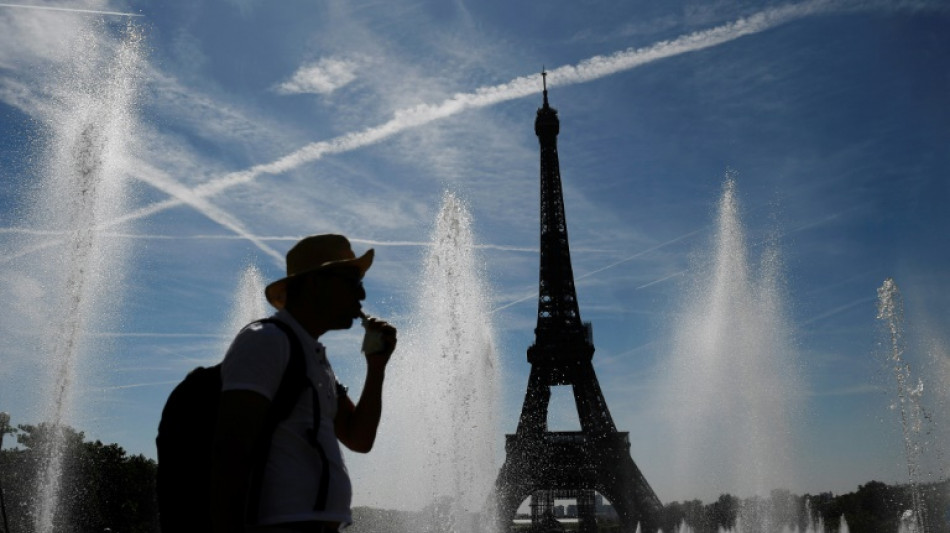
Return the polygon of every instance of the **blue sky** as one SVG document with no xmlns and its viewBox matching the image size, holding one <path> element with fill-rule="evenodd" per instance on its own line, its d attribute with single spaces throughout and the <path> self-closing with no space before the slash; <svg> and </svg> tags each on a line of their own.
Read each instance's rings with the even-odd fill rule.
<svg viewBox="0 0 950 533">
<path fill-rule="evenodd" d="M 950 249 L 947 245 L 950 152 L 950 10 L 941 1 L 677 2 L 279 2 L 221 0 L 204 2 L 0 3 L 0 285 L 4 302 L 0 351 L 0 406 L 19 424 L 46 417 L 56 341 L 60 262 L 73 262 L 62 244 L 67 198 L 48 159 L 81 108 L 109 118 L 107 162 L 118 190 L 103 191 L 98 236 L 103 248 L 81 332 L 67 420 L 90 435 L 154 457 L 153 435 L 164 398 L 189 368 L 217 360 L 244 314 L 265 310 L 255 288 L 281 275 L 283 253 L 302 235 L 335 231 L 349 236 L 357 249 L 376 247 L 378 259 L 367 280 L 369 311 L 402 324 L 411 322 L 423 258 L 444 192 L 451 191 L 467 204 L 486 280 L 502 371 L 497 446 L 516 426 L 529 370 L 525 358 L 536 316 L 538 156 L 532 121 L 541 102 L 539 70 L 547 68 L 551 104 L 559 110 L 561 170 L 581 315 L 594 325 L 597 373 L 618 428 L 631 432 L 633 456 L 663 501 L 750 491 L 694 464 L 683 473 L 674 453 L 742 448 L 743 438 L 716 436 L 674 430 L 679 381 L 671 369 L 684 316 L 693 316 L 716 235 L 717 206 L 728 174 L 733 177 L 751 265 L 767 250 L 778 254 L 777 313 L 789 391 L 783 440 L 794 453 L 785 487 L 798 492 L 847 492 L 872 479 L 898 483 L 907 477 L 892 375 L 879 349 L 876 290 L 890 275 L 904 293 L 909 364 L 924 383 L 936 435 L 945 430 L 950 378 L 946 316 L 950 316 Z M 355 330 L 327 338 L 343 381 L 360 381 Z M 351 460 L 355 475 L 369 485 L 377 468 L 372 455 Z M 138 47 L 120 46 L 129 22 L 142 37 Z M 732 410 L 731 390 L 710 401 Z M 122 49 L 133 57 L 110 79 Z M 729 452 L 729 470 L 747 468 Z M 100 99 L 77 105 L 84 90 Z M 394 395 L 412 388 L 390 380 Z M 384 495 L 363 502 L 388 506 Z M 554 425 L 563 406 L 555 397 Z"/>
</svg>

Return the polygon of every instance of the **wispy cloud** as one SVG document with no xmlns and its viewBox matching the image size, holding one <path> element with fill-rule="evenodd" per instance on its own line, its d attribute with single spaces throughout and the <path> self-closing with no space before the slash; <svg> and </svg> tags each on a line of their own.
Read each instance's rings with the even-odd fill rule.
<svg viewBox="0 0 950 533">
<path fill-rule="evenodd" d="M 343 153 L 372 145 L 407 130 L 425 125 L 467 110 L 485 107 L 538 93 L 540 80 L 538 74 L 520 77 L 502 84 L 478 88 L 473 92 L 459 93 L 437 104 L 423 104 L 396 111 L 390 120 L 380 125 L 349 133 L 328 140 L 311 143 L 278 159 L 224 175 L 190 190 L 189 198 L 195 199 L 216 195 L 236 186 L 248 183 L 263 175 L 278 175 L 319 160 L 328 155 Z M 687 34 L 672 40 L 663 41 L 647 47 L 626 49 L 607 56 L 595 56 L 577 64 L 559 67 L 549 71 L 550 85 L 568 85 L 587 82 L 628 70 L 659 60 L 712 47 L 829 9 L 831 3 L 824 1 L 812 1 L 764 11 L 712 29 Z M 181 198 L 156 203 L 127 214 L 122 221 L 139 219 L 185 203 Z"/>
<path fill-rule="evenodd" d="M 199 90 L 180 79 L 181 72 L 171 73 L 150 65 L 146 74 L 150 91 L 150 105 L 156 106 L 158 113 L 183 131 L 218 145 L 231 144 L 267 153 L 280 153 L 288 146 L 301 144 L 297 139 L 300 134 L 286 123 L 254 107 L 240 103 L 231 92 L 220 88 L 204 86 Z M 150 157 L 161 159 L 160 163 L 151 163 L 181 178 L 193 177 L 192 186 L 221 171 L 216 169 L 217 165 L 229 164 L 218 159 L 205 158 L 199 153 L 190 153 L 194 150 L 189 139 L 177 139 L 172 132 L 152 130 L 146 123 L 141 133 L 146 139 Z M 200 51 L 185 51 L 178 62 L 187 63 L 204 60 Z M 187 80 L 191 75 L 185 74 Z"/>
<path fill-rule="evenodd" d="M 0 65 L 16 75 L 5 73 L 1 77 L 3 88 L 0 94 L 5 102 L 33 115 L 53 105 L 45 92 L 50 88 L 35 83 L 35 77 L 44 75 L 46 66 L 60 64 L 76 47 L 76 39 L 81 37 L 96 21 L 96 17 L 85 17 L 65 16 L 57 12 L 37 7 L 8 4 L 0 9 Z M 42 68 L 22 69 L 23 64 L 35 64 Z"/>
<path fill-rule="evenodd" d="M 520 77 L 499 85 L 481 87 L 472 92 L 457 94 L 437 104 L 423 104 L 395 111 L 391 120 L 380 125 L 349 133 L 328 140 L 311 143 L 278 159 L 224 175 L 193 188 L 189 188 L 152 169 L 139 174 L 140 178 L 168 194 L 171 198 L 135 210 L 109 223 L 106 227 L 150 216 L 177 206 L 187 205 L 250 242 L 275 259 L 282 260 L 282 256 L 249 231 L 236 218 L 206 200 L 233 187 L 251 182 L 263 175 L 279 175 L 334 154 L 344 153 L 372 145 L 395 135 L 471 109 L 485 107 L 538 93 L 538 75 Z M 595 56 L 574 65 L 560 66 L 549 71 L 549 83 L 553 86 L 583 83 L 628 70 L 659 60 L 712 47 L 775 27 L 803 17 L 830 10 L 837 4 L 823 0 L 814 0 L 763 11 L 711 29 L 696 32 L 641 48 L 631 48 L 609 55 Z M 300 92 L 329 92 L 355 79 L 355 63 L 334 59 L 324 59 L 315 64 L 303 67 L 279 90 L 287 93 Z M 602 268 L 607 269 L 637 257 L 633 256 Z"/>
<path fill-rule="evenodd" d="M 108 232 L 103 232 L 102 236 L 110 238 L 116 238 L 146 240 L 246 240 L 245 236 L 230 233 L 224 234 L 197 234 L 193 235 Z M 351 238 L 351 242 L 368 246 L 395 247 L 428 247 L 433 243 L 426 241 L 391 241 Z M 68 232 L 60 231 L 12 227 L 13 228 L 0 228 L 0 234 L 17 234 L 39 236 L 65 237 Z M 255 235 L 256 239 L 263 242 L 297 242 L 305 235 Z M 497 250 L 536 253 L 538 247 L 522 247 L 487 244 L 474 246 L 479 249 L 492 249 Z M 0 258 L 1 263 L 5 258 Z"/>
<path fill-rule="evenodd" d="M 72 13 L 112 16 L 137 17 L 142 17 L 142 14 L 122 12 L 96 10 L 73 8 L 44 5 L 30 5 L 16 4 L 0 3 L 0 7 L 38 10 L 67 12 Z"/>
<path fill-rule="evenodd" d="M 359 64 L 359 61 L 336 58 L 323 58 L 316 62 L 301 66 L 289 79 L 277 85 L 274 89 L 278 94 L 304 94 L 308 93 L 329 94 L 355 80 Z"/>
</svg>

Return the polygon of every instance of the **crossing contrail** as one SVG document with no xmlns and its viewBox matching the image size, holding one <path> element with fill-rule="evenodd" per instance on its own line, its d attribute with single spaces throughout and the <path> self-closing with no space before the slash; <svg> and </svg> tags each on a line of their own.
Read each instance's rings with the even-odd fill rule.
<svg viewBox="0 0 950 533">
<path fill-rule="evenodd" d="M 142 14 L 107 11 L 92 10 L 62 7 L 14 4 L 0 3 L 0 7 L 16 8 L 66 12 L 74 13 L 91 14 L 113 16 L 138 17 L 142 17 Z"/>
<path fill-rule="evenodd" d="M 250 182 L 263 175 L 279 175 L 329 155 L 347 152 L 374 144 L 402 132 L 472 109 L 481 108 L 535 94 L 539 88 L 538 74 L 516 78 L 503 84 L 478 88 L 472 92 L 456 94 L 438 104 L 424 104 L 396 111 L 390 120 L 382 124 L 328 140 L 311 143 L 278 159 L 228 174 L 191 189 L 187 199 L 176 197 L 152 204 L 131 212 L 113 222 L 120 223 L 143 218 L 183 204 L 195 204 L 194 200 L 216 195 L 232 187 Z M 587 82 L 628 70 L 659 60 L 712 47 L 773 28 L 801 18 L 830 10 L 836 3 L 830 0 L 813 0 L 760 12 L 717 27 L 688 34 L 641 48 L 629 48 L 609 55 L 595 56 L 576 64 L 558 67 L 548 71 L 548 81 L 551 86 L 564 86 Z"/>
<path fill-rule="evenodd" d="M 632 255 L 603 267 L 576 277 L 575 281 L 581 280 L 601 272 L 637 258 L 688 238 L 705 230 L 705 228 L 689 232 L 677 237 L 643 250 Z M 531 293 L 500 306 L 491 309 L 490 313 L 493 314 L 497 312 L 508 308 L 520 303 L 537 297 L 538 293 L 536 290 Z M 680 274 L 676 273 L 640 286 L 635 289 L 638 290 L 660 282 Z"/>
</svg>

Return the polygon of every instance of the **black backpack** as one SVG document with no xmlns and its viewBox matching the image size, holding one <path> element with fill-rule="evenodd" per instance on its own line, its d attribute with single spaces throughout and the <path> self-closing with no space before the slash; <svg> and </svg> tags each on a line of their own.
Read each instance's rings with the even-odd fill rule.
<svg viewBox="0 0 950 533">
<path fill-rule="evenodd" d="M 172 391 L 163 409 L 156 440 L 158 455 L 157 487 L 161 529 L 166 533 L 207 532 L 211 530 L 210 502 L 212 449 L 217 420 L 218 404 L 222 384 L 220 363 L 214 366 L 196 368 Z M 269 323 L 279 327 L 291 341 L 290 357 L 279 387 L 271 404 L 260 440 L 253 456 L 251 490 L 248 500 L 249 517 L 253 523 L 260 492 L 260 480 L 266 460 L 271 437 L 278 423 L 287 418 L 305 388 L 310 386 L 306 373 L 306 364 L 301 343 L 289 326 L 275 319 L 265 319 L 254 323 Z"/>
</svg>

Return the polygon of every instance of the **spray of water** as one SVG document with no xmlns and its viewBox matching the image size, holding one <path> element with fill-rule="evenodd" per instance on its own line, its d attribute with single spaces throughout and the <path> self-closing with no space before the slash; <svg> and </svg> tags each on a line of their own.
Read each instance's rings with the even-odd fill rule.
<svg viewBox="0 0 950 533">
<path fill-rule="evenodd" d="M 849 527 L 843 514 L 841 515 L 838 529 L 826 526 L 823 517 L 813 511 L 810 499 L 806 499 L 804 507 L 805 523 L 803 529 L 798 523 L 797 519 L 789 520 L 776 520 L 767 513 L 752 520 L 747 515 L 738 517 L 734 527 L 728 528 L 720 528 L 718 533 L 752 533 L 756 532 L 811 533 L 849 533 Z M 683 522 L 678 529 L 678 533 L 694 533 L 693 529 Z"/>
<path fill-rule="evenodd" d="M 264 295 L 264 280 L 261 272 L 255 265 L 248 265 L 242 273 L 235 293 L 225 329 L 223 333 L 229 344 L 236 333 L 249 323 L 267 316 L 267 304 Z M 226 347 L 219 354 L 226 353 Z"/>
<path fill-rule="evenodd" d="M 388 505 L 405 509 L 426 509 L 423 530 L 446 532 L 474 531 L 477 516 L 488 499 L 498 467 L 495 445 L 498 432 L 497 416 L 499 363 L 496 354 L 484 274 L 476 254 L 471 217 L 465 206 L 455 195 L 447 193 L 437 217 L 418 290 L 416 310 L 410 327 L 391 366 L 384 424 L 381 433 L 392 434 L 397 441 L 387 446 L 394 474 L 386 478 L 400 480 L 395 494 L 388 494 Z M 481 517 L 479 524 L 495 523 L 487 517 Z"/>
<path fill-rule="evenodd" d="M 42 303 L 38 323 L 31 325 L 44 336 L 37 350 L 50 374 L 43 389 L 47 403 L 45 418 L 53 430 L 44 447 L 44 461 L 37 489 L 35 531 L 47 533 L 70 519 L 58 513 L 59 496 L 66 482 L 62 475 L 64 439 L 62 428 L 75 414 L 78 368 L 96 366 L 83 360 L 88 354 L 105 348 L 92 342 L 87 334 L 108 319 L 115 302 L 108 297 L 120 289 L 125 251 L 102 236 L 96 227 L 123 212 L 128 164 L 134 132 L 133 113 L 142 54 L 140 32 L 129 25 L 118 42 L 101 38 L 108 28 L 94 24 L 82 32 L 80 40 L 71 47 L 74 52 L 55 73 L 56 82 L 51 89 L 52 102 L 43 118 L 49 136 L 41 151 L 46 160 L 42 167 L 42 184 L 36 188 L 30 220 L 34 227 L 62 236 L 59 245 L 52 248 L 23 275 L 41 289 L 36 295 Z"/>
<path fill-rule="evenodd" d="M 785 309 L 777 247 L 768 244 L 758 270 L 752 266 L 740 216 L 735 180 L 728 175 L 719 204 L 715 235 L 709 253 L 702 256 L 693 269 L 685 301 L 674 323 L 672 350 L 663 377 L 660 404 L 667 407 L 667 419 L 676 421 L 673 448 L 677 452 L 674 476 L 693 487 L 698 486 L 713 494 L 721 492 L 763 494 L 794 479 L 792 428 L 800 403 L 800 379 Z"/>
<path fill-rule="evenodd" d="M 920 378 L 915 382 L 912 377 L 910 366 L 905 360 L 904 325 L 903 301 L 896 282 L 891 278 L 887 278 L 878 290 L 878 317 L 884 325 L 886 341 L 884 353 L 893 370 L 897 389 L 897 406 L 900 416 L 913 508 L 910 514 L 906 515 L 901 527 L 926 533 L 927 529 L 927 511 L 921 492 L 921 478 L 922 434 L 925 421 L 921 401 L 924 387 Z"/>
</svg>

